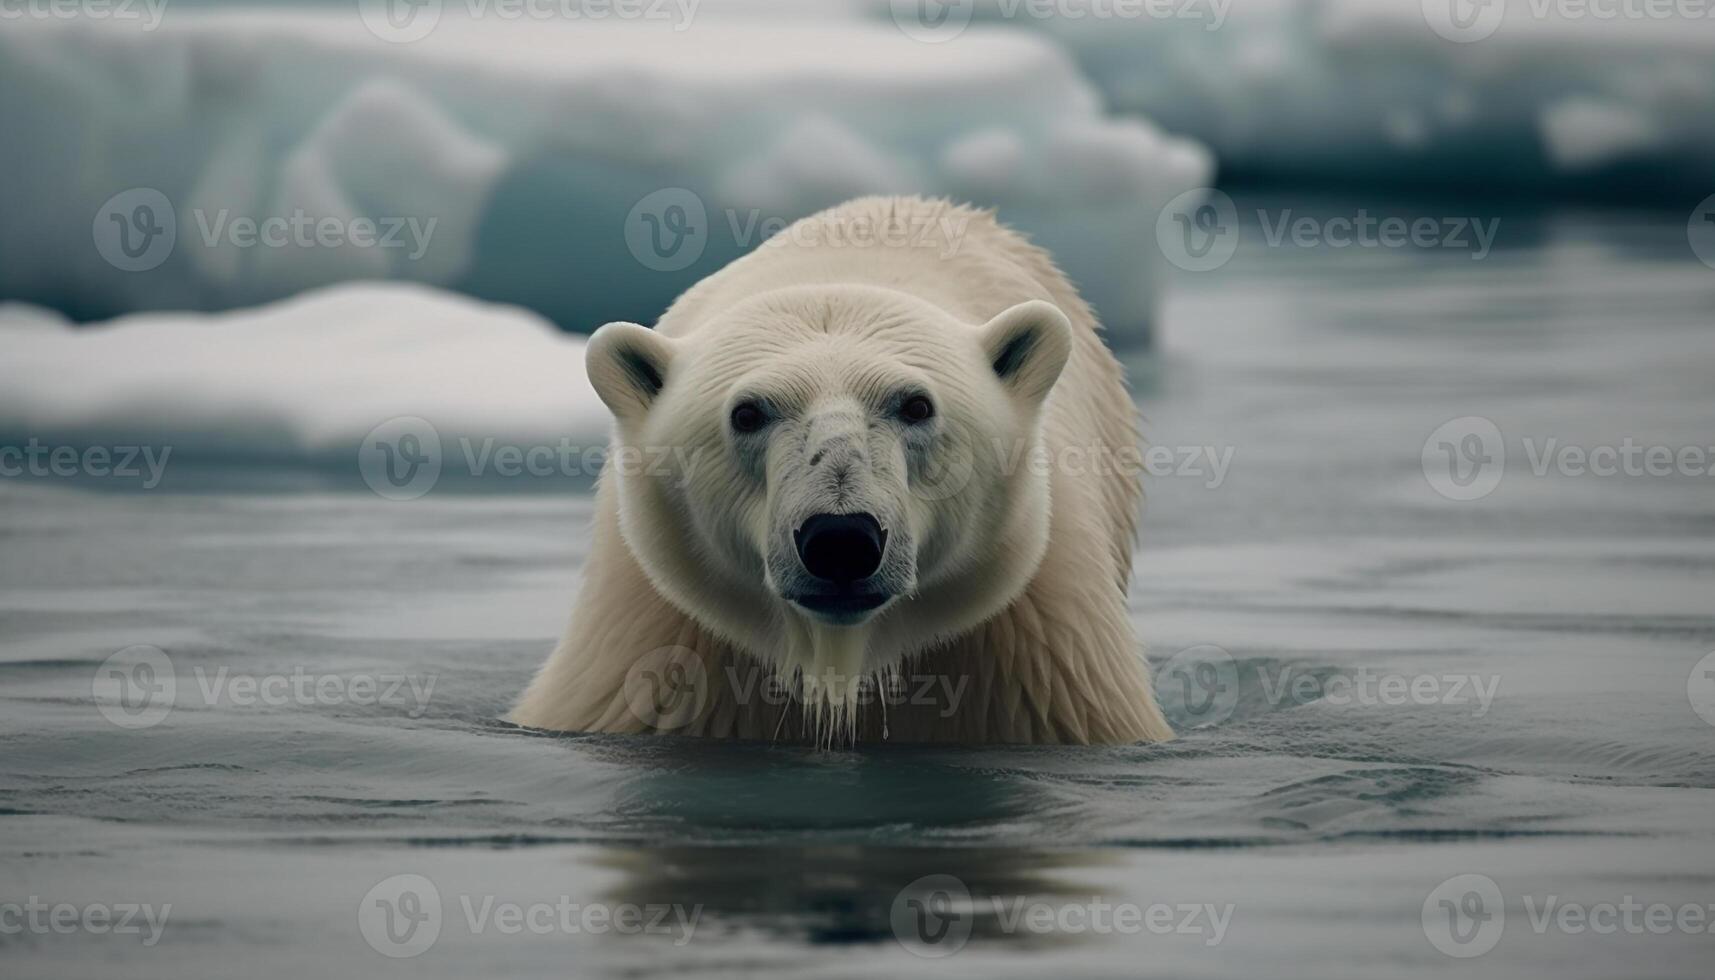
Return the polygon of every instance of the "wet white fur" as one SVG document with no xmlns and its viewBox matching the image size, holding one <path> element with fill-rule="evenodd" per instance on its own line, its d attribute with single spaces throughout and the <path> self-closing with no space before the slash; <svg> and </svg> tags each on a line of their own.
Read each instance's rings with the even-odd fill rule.
<svg viewBox="0 0 1715 980">
<path fill-rule="evenodd" d="M 1115 456 L 1136 443 L 1133 405 L 1091 312 L 1046 254 L 976 209 L 914 198 L 866 198 L 806 219 L 787 234 L 704 280 L 677 301 L 652 332 L 628 323 L 605 326 L 590 342 L 590 378 L 616 415 L 616 446 L 634 449 L 629 467 L 610 462 L 599 484 L 592 546 L 568 632 L 512 712 L 519 724 L 558 730 L 679 733 L 723 737 L 1014 743 L 1115 743 L 1169 738 L 1124 603 L 1141 488 L 1125 474 L 1029 464 L 1033 448 L 1055 461 L 1066 448 Z M 770 552 L 828 490 L 807 480 L 804 455 L 825 426 L 844 424 L 869 447 L 857 506 L 881 516 L 911 546 L 894 572 L 909 591 L 859 627 L 826 626 L 778 596 Z M 906 444 L 893 427 L 854 420 L 901 384 L 927 387 L 938 409 L 932 442 Z M 733 397 L 759 388 L 778 394 L 792 415 L 758 446 L 735 441 L 727 422 Z M 658 674 L 665 658 L 691 670 L 696 696 L 669 718 L 652 716 L 638 673 Z M 935 676 L 960 694 L 931 703 L 883 703 L 859 696 L 879 677 L 900 675 L 917 691 Z M 997 345 L 1022 330 L 1032 333 L 1028 357 L 1015 375 L 1001 379 L 992 367 Z M 798 698 L 762 697 L 758 674 L 790 679 Z M 635 359 L 658 365 L 665 383 L 657 395 L 638 382 Z M 834 243 L 855 228 L 868 244 Z"/>
</svg>

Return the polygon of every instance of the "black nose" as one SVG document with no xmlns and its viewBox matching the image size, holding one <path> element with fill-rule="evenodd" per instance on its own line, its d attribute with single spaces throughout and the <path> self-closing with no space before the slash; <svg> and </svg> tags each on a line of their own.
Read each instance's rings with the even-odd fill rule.
<svg viewBox="0 0 1715 980">
<path fill-rule="evenodd" d="M 867 578 L 880 567 L 887 533 L 872 515 L 860 514 L 820 514 L 810 517 L 794 533 L 795 546 L 805 569 L 819 579 L 845 585 Z"/>
</svg>

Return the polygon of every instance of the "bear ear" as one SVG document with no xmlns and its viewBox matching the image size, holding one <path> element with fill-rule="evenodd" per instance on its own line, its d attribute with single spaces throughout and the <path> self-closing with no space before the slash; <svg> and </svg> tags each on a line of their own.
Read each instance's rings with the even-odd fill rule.
<svg viewBox="0 0 1715 980">
<path fill-rule="evenodd" d="M 630 322 L 613 322 L 600 327 L 588 340 L 585 358 L 587 375 L 597 394 L 619 420 L 626 421 L 641 417 L 653 403 L 665 385 L 673 353 L 673 342 L 651 329 Z"/>
<path fill-rule="evenodd" d="M 1012 306 L 995 317 L 982 328 L 982 343 L 989 362 L 1001 382 L 1020 397 L 1034 404 L 1041 402 L 1052 388 L 1069 359 L 1071 348 L 1071 326 L 1066 316 L 1055 306 L 1045 301 L 1031 300 Z"/>
</svg>

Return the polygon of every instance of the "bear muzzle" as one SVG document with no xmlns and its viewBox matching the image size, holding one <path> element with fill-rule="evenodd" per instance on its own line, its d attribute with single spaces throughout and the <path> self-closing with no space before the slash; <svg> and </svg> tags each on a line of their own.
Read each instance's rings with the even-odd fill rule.
<svg viewBox="0 0 1715 980">
<path fill-rule="evenodd" d="M 815 580 L 810 584 L 814 590 L 786 596 L 790 601 L 828 620 L 838 623 L 855 623 L 893 597 L 891 591 L 865 584 L 882 566 L 889 534 L 874 515 L 863 513 L 840 514 L 821 513 L 810 516 L 792 533 L 793 544 L 801 566 Z"/>
<path fill-rule="evenodd" d="M 844 587 L 871 576 L 881 565 L 888 532 L 872 514 L 814 514 L 794 532 L 793 538 L 797 553 L 806 570 L 818 579 Z"/>
</svg>

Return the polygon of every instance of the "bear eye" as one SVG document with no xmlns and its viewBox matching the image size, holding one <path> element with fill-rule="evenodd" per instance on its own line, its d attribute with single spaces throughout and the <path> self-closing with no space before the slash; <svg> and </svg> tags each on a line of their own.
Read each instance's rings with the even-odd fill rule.
<svg viewBox="0 0 1715 980">
<path fill-rule="evenodd" d="M 934 416 L 935 412 L 933 404 L 925 395 L 914 395 L 907 399 L 901 406 L 899 413 L 901 418 L 908 423 L 917 424 L 925 422 Z"/>
<path fill-rule="evenodd" d="M 738 433 L 753 433 L 764 427 L 768 420 L 765 412 L 755 402 L 743 402 L 733 408 L 730 417 L 731 427 Z"/>
</svg>

